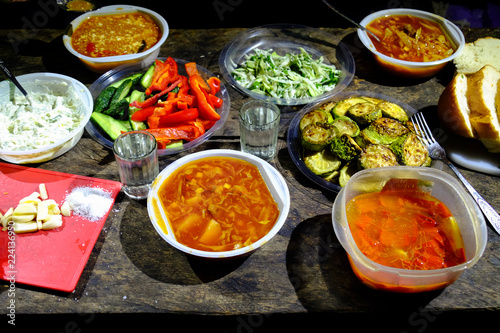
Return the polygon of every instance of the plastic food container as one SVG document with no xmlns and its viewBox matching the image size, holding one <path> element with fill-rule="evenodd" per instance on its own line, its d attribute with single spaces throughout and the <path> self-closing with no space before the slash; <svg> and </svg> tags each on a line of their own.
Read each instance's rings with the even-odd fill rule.
<svg viewBox="0 0 500 333">
<path fill-rule="evenodd" d="M 442 171 L 430 168 L 418 167 L 386 167 L 382 168 L 369 169 L 356 173 L 339 193 L 333 205 L 332 217 L 335 234 L 346 251 L 352 268 L 356 276 L 365 284 L 375 289 L 397 292 L 410 293 L 426 291 L 443 288 L 456 281 L 465 270 L 471 268 L 481 257 L 485 249 L 487 241 L 487 231 L 485 221 L 482 213 L 470 196 L 456 179 Z M 433 182 L 432 195 L 442 202 L 448 207 L 455 218 L 462 234 L 465 248 L 466 262 L 455 266 L 442 269 L 426 270 L 410 270 L 390 267 L 378 264 L 366 257 L 358 248 L 351 233 L 346 216 L 346 204 L 354 197 L 360 194 L 380 191 L 387 180 L 392 178 L 406 178 L 424 180 Z"/>
<path fill-rule="evenodd" d="M 147 202 L 148 214 L 155 229 L 162 238 L 175 248 L 187 254 L 202 258 L 217 259 L 238 257 L 248 255 L 252 253 L 274 237 L 283 226 L 287 218 L 290 206 L 290 197 L 288 188 L 284 179 L 278 171 L 267 162 L 250 154 L 234 150 L 214 149 L 191 154 L 175 161 L 162 170 L 154 182 L 150 191 Z M 158 197 L 158 191 L 162 184 L 176 169 L 185 164 L 205 157 L 230 157 L 240 159 L 251 163 L 257 166 L 279 208 L 280 213 L 276 222 L 272 229 L 262 238 L 256 242 L 248 246 L 235 250 L 219 252 L 202 251 L 190 248 L 178 242 L 175 237 Z"/>
<path fill-rule="evenodd" d="M 178 147 L 158 150 L 158 155 L 160 156 L 176 154 L 193 148 L 205 142 L 215 133 L 223 127 L 228 117 L 230 110 L 230 98 L 229 93 L 225 85 L 221 81 L 220 91 L 215 95 L 223 100 L 223 105 L 217 111 L 221 117 L 211 128 L 198 138 L 192 141 L 183 143 L 183 145 Z M 91 94 L 94 99 L 98 97 L 101 91 L 111 84 L 136 73 L 143 73 L 148 69 L 151 64 L 147 61 L 141 61 L 140 63 L 130 66 L 124 65 L 109 71 L 98 78 L 89 88 Z M 86 125 L 86 130 L 93 139 L 109 149 L 112 149 L 113 143 L 103 131 L 91 121 Z M 186 75 L 184 65 L 190 61 L 179 59 L 174 59 L 178 65 L 179 74 Z M 205 80 L 215 75 L 201 66 L 197 66 L 199 73 Z M 164 61 L 167 58 L 161 57 L 157 59 Z"/>
<path fill-rule="evenodd" d="M 445 65 L 456 57 L 463 50 L 465 43 L 465 38 L 461 30 L 454 24 L 448 20 L 440 16 L 427 12 L 413 9 L 397 8 L 378 11 L 367 16 L 359 24 L 365 27 L 372 21 L 381 17 L 393 15 L 410 15 L 423 18 L 435 22 L 439 23 L 442 28 L 457 48 L 454 53 L 450 56 L 441 60 L 429 62 L 414 62 L 395 59 L 378 52 L 373 44 L 366 31 L 358 28 L 358 35 L 361 41 L 366 48 L 371 51 L 380 67 L 395 75 L 412 78 L 422 78 L 432 76 L 441 70 Z"/>
<path fill-rule="evenodd" d="M 98 73 L 103 73 L 118 66 L 126 64 L 132 64 L 143 61 L 150 65 L 156 59 L 160 51 L 160 48 L 167 38 L 169 33 L 169 27 L 165 19 L 157 13 L 148 9 L 140 7 L 127 5 L 115 5 L 103 7 L 95 11 L 85 13 L 79 16 L 69 24 L 63 36 L 63 43 L 68 51 L 80 59 L 85 66 L 91 70 Z M 131 12 L 142 12 L 151 16 L 158 25 L 162 33 L 160 40 L 151 48 L 143 52 L 133 54 L 93 58 L 81 54 L 72 48 L 71 37 L 74 30 L 85 20 L 90 17 L 102 15 L 109 15 L 116 14 L 129 13 Z"/>
<path fill-rule="evenodd" d="M 51 73 L 33 73 L 19 76 L 17 78 L 21 85 L 27 90 L 28 94 L 31 92 L 43 92 L 46 87 L 63 82 L 67 83 L 79 96 L 81 103 L 79 110 L 83 116 L 81 123 L 70 134 L 58 141 L 50 145 L 37 149 L 20 151 L 0 150 L 0 158 L 8 162 L 19 164 L 39 163 L 51 160 L 63 154 L 72 148 L 80 139 L 83 134 L 84 128 L 89 121 L 93 108 L 93 100 L 90 92 L 84 84 L 70 77 L 63 75 Z M 17 94 L 21 95 L 21 93 L 9 80 L 0 82 L 0 103 L 4 103 L 10 100 L 13 94 Z"/>
<path fill-rule="evenodd" d="M 349 85 L 353 78 L 355 70 L 355 63 L 351 53 L 347 47 L 333 36 L 321 30 L 299 25 L 278 24 L 262 26 L 250 29 L 240 34 L 224 47 L 219 58 L 219 66 L 225 80 L 241 92 L 255 99 L 264 99 L 279 105 L 299 105 L 306 104 L 333 96 Z M 241 86 L 232 76 L 234 69 L 245 60 L 245 55 L 253 52 L 256 48 L 267 50 L 272 49 L 281 56 L 291 53 L 300 53 L 301 47 L 315 58 L 323 57 L 323 62 L 335 65 L 337 69 L 342 70 L 338 83 L 334 89 L 321 95 L 309 98 L 291 99 L 272 97 L 254 92 Z"/>
</svg>

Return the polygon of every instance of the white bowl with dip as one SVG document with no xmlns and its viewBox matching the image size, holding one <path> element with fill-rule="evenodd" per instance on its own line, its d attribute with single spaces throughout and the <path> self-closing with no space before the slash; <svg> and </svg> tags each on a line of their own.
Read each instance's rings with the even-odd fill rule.
<svg viewBox="0 0 500 333">
<path fill-rule="evenodd" d="M 0 82 L 0 122 L 2 126 L 0 130 L 0 159 L 17 164 L 41 163 L 56 158 L 69 150 L 79 141 L 90 118 L 93 108 L 93 101 L 91 93 L 84 84 L 68 76 L 51 73 L 33 73 L 16 77 L 20 84 L 25 88 L 31 101 L 31 105 L 11 81 L 7 80 Z M 19 134 L 13 135 L 12 128 L 17 128 Z"/>
<path fill-rule="evenodd" d="M 150 65 L 159 55 L 161 45 L 165 42 L 169 33 L 169 27 L 165 19 L 157 13 L 148 9 L 142 7 L 127 5 L 113 5 L 103 7 L 95 11 L 84 13 L 73 20 L 67 28 L 63 37 L 63 43 L 67 50 L 78 58 L 89 70 L 99 73 L 103 73 L 118 66 L 128 64 L 134 64 L 143 61 Z M 130 54 L 110 56 L 100 57 L 91 57 L 81 54 L 74 49 L 72 45 L 72 34 L 82 22 L 91 17 L 98 16 L 124 14 L 138 12 L 146 14 L 152 17 L 154 21 L 159 27 L 162 34 L 158 42 L 152 47 L 142 52 Z"/>
<path fill-rule="evenodd" d="M 400 8 L 377 11 L 367 16 L 360 22 L 361 26 L 365 27 L 375 20 L 386 16 L 397 15 L 409 15 L 422 18 L 439 24 L 441 28 L 455 47 L 455 50 L 451 56 L 437 61 L 419 62 L 406 61 L 393 58 L 378 51 L 372 42 L 366 31 L 358 29 L 358 36 L 363 44 L 373 55 L 378 65 L 388 72 L 402 77 L 415 78 L 422 78 L 431 76 L 439 72 L 443 67 L 457 56 L 463 50 L 465 43 L 465 38 L 461 30 L 452 22 L 438 15 L 420 10 Z"/>
<path fill-rule="evenodd" d="M 147 201 L 148 214 L 154 227 L 160 236 L 173 247 L 187 254 L 198 257 L 204 258 L 217 259 L 238 257 L 248 255 L 252 253 L 273 238 L 283 226 L 287 218 L 290 207 L 290 196 L 287 184 L 283 177 L 275 168 L 265 161 L 250 154 L 235 150 L 213 149 L 190 154 L 175 161 L 162 170 L 153 183 Z M 257 241 L 247 246 L 235 250 L 214 252 L 194 249 L 182 244 L 177 241 L 172 228 L 169 222 L 164 210 L 158 194 L 160 188 L 164 181 L 177 169 L 187 163 L 209 157 L 229 157 L 243 160 L 257 166 L 273 198 L 278 205 L 279 215 L 277 220 L 274 225 L 268 233 Z"/>
</svg>

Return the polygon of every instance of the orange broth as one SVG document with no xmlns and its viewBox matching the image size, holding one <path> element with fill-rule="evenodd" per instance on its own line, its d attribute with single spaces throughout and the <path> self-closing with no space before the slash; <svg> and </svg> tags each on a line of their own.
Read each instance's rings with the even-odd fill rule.
<svg viewBox="0 0 500 333">
<path fill-rule="evenodd" d="M 462 237 L 458 226 L 449 209 L 439 200 L 427 193 L 417 190 L 415 185 L 410 191 L 407 187 L 401 187 L 401 181 L 397 180 L 385 187 L 381 192 L 368 193 L 359 195 L 350 200 L 346 207 L 347 219 L 354 239 L 359 249 L 370 259 L 380 264 L 391 267 L 414 270 L 424 270 L 439 269 L 454 266 L 465 262 L 465 253 Z M 409 185 L 405 179 L 404 186 Z"/>
<path fill-rule="evenodd" d="M 147 14 L 138 12 L 131 13 L 91 16 L 82 22 L 73 33 L 71 39 L 72 47 L 79 53 L 92 58 L 111 56 L 140 53 L 147 50 L 154 46 L 160 39 L 162 34 L 160 29 L 151 16 Z"/>
<path fill-rule="evenodd" d="M 158 195 L 175 236 L 178 242 L 191 248 L 207 251 L 229 251 L 250 245 L 265 236 L 272 228 L 278 219 L 279 209 L 257 167 L 250 163 L 239 159 L 228 157 L 207 157 L 183 165 L 165 180 L 158 191 Z"/>
<path fill-rule="evenodd" d="M 377 51 L 387 56 L 401 60 L 415 62 L 427 62 L 440 60 L 451 56 L 455 51 L 455 47 L 439 24 L 426 19 L 410 15 L 390 15 L 375 20 L 369 23 L 366 28 L 375 34 L 382 41 L 379 42 L 369 35 L 370 38 Z"/>
</svg>

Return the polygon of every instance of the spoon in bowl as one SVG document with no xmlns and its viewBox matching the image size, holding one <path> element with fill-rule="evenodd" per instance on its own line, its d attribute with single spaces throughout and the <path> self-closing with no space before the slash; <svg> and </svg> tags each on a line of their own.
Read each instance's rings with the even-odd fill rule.
<svg viewBox="0 0 500 333">
<path fill-rule="evenodd" d="M 324 3 L 334 11 L 345 19 L 357 26 L 359 28 L 370 34 L 372 36 L 379 42 L 381 42 L 379 38 L 372 32 L 367 29 L 348 17 L 346 16 L 335 8 L 329 3 L 325 0 L 322 0 Z"/>
<path fill-rule="evenodd" d="M 16 78 L 4 64 L 4 63 L 0 58 L 0 68 L 5 74 L 8 78 L 8 79 L 12 81 L 17 88 L 21 91 L 31 105 L 31 102 L 26 91 L 18 81 Z"/>
</svg>

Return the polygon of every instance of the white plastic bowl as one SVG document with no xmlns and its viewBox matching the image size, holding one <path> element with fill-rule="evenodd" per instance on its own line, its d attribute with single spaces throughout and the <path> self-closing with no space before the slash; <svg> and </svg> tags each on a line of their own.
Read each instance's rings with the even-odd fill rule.
<svg viewBox="0 0 500 333">
<path fill-rule="evenodd" d="M 171 245 L 177 249 L 187 254 L 199 257 L 216 259 L 243 256 L 251 253 L 273 238 L 282 227 L 287 218 L 290 206 L 290 197 L 288 187 L 282 175 L 273 167 L 265 161 L 250 154 L 234 150 L 214 149 L 188 155 L 173 162 L 163 170 L 160 173 L 153 183 L 147 201 L 148 214 L 154 227 L 160 236 Z M 178 242 L 175 237 L 161 203 L 158 197 L 158 191 L 164 181 L 179 167 L 187 163 L 209 157 L 230 157 L 240 159 L 251 163 L 257 166 L 271 193 L 278 206 L 280 212 L 277 221 L 271 230 L 262 238 L 256 242 L 248 246 L 235 250 L 219 252 L 202 251 L 188 247 Z"/>
<path fill-rule="evenodd" d="M 81 15 L 71 22 L 63 36 L 63 42 L 67 50 L 78 58 L 84 63 L 86 67 L 95 72 L 99 73 L 103 73 L 118 66 L 126 64 L 132 64 L 143 61 L 147 64 L 151 64 L 156 59 L 159 54 L 161 45 L 165 42 L 169 33 L 169 27 L 165 19 L 157 13 L 148 9 L 140 7 L 127 5 L 115 5 L 111 6 L 106 6 L 92 12 L 88 12 Z M 142 12 L 150 15 L 158 25 L 162 33 L 160 40 L 151 48 L 143 52 L 134 54 L 114 56 L 94 58 L 83 55 L 74 50 L 71 44 L 71 37 L 74 30 L 86 19 L 90 17 L 102 15 L 109 15 L 127 13 L 132 12 Z"/>
<path fill-rule="evenodd" d="M 63 154 L 72 148 L 80 139 L 83 134 L 84 128 L 90 118 L 93 108 L 93 101 L 91 93 L 84 84 L 70 77 L 63 75 L 51 73 L 33 73 L 19 76 L 17 78 L 21 85 L 26 89 L 28 93 L 40 91 L 51 84 L 65 82 L 74 89 L 75 93 L 80 97 L 81 103 L 80 111 L 84 116 L 80 124 L 72 132 L 62 139 L 50 145 L 38 149 L 21 151 L 0 150 L 0 158 L 8 162 L 19 164 L 39 163 L 51 160 Z M 9 101 L 14 94 L 21 95 L 21 92 L 8 80 L 0 82 L 0 103 L 5 103 Z"/>
<path fill-rule="evenodd" d="M 358 29 L 358 36 L 365 47 L 372 52 L 378 64 L 383 68 L 389 72 L 400 76 L 412 78 L 420 78 L 432 76 L 441 70 L 445 65 L 456 57 L 463 50 L 465 43 L 465 38 L 461 30 L 454 24 L 450 21 L 442 17 L 435 14 L 419 10 L 400 8 L 377 11 L 367 16 L 359 24 L 364 27 L 373 21 L 384 16 L 397 15 L 410 15 L 423 18 L 438 23 L 457 48 L 451 56 L 437 61 L 425 62 L 417 62 L 405 61 L 389 57 L 377 51 L 366 31 Z"/>
</svg>

